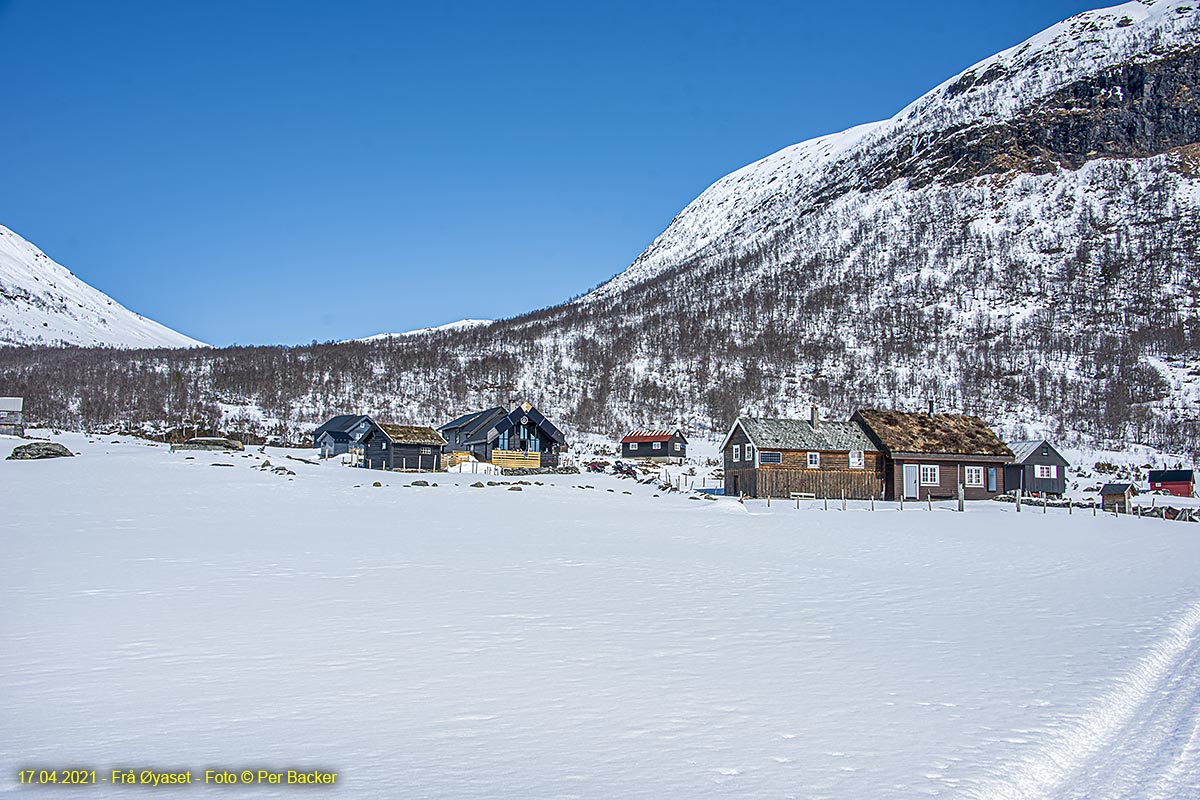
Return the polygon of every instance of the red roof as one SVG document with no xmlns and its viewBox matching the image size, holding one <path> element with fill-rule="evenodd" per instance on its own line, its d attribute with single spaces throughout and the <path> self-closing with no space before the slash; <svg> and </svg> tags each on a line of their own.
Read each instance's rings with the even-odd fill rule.
<svg viewBox="0 0 1200 800">
<path fill-rule="evenodd" d="M 639 443 L 668 442 L 677 432 L 677 430 L 641 430 L 629 432 L 621 441 L 622 444 L 631 443 Z"/>
</svg>

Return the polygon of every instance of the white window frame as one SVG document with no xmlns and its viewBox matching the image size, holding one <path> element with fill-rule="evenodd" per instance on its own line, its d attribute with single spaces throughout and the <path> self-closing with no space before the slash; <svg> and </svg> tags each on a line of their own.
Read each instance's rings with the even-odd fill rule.
<svg viewBox="0 0 1200 800">
<path fill-rule="evenodd" d="M 744 460 L 753 463 L 755 460 L 755 449 L 752 444 L 746 443 L 743 450 L 744 456 Z"/>
<path fill-rule="evenodd" d="M 741 450 L 740 445 L 736 444 L 732 446 L 732 462 L 739 462 Z"/>
<path fill-rule="evenodd" d="M 662 448 L 662 443 L 660 442 L 653 442 L 652 445 L 652 449 L 655 450 L 661 450 Z"/>
<path fill-rule="evenodd" d="M 983 466 L 966 466 L 964 469 L 964 485 L 968 487 L 981 488 L 985 485 L 985 471 Z"/>
<path fill-rule="evenodd" d="M 636 442 L 632 442 L 630 443 L 629 444 L 630 450 L 633 451 L 638 449 L 638 443 Z"/>
<path fill-rule="evenodd" d="M 1053 479 L 1057 478 L 1057 465 L 1035 465 L 1035 479 Z M 1049 474 L 1042 474 L 1044 470 Z"/>
<path fill-rule="evenodd" d="M 858 450 L 851 450 L 848 455 L 848 464 L 850 469 L 865 469 L 865 455 L 864 451 Z"/>
<path fill-rule="evenodd" d="M 807 469 L 820 469 L 820 452 L 807 452 L 806 457 Z"/>
<path fill-rule="evenodd" d="M 683 450 L 682 449 L 682 443 L 678 442 L 674 442 L 674 450 L 678 452 Z"/>
<path fill-rule="evenodd" d="M 921 486 L 940 486 L 940 469 L 939 465 L 935 465 L 921 464 L 919 468 L 919 482 Z M 928 476 L 932 476 L 931 480 Z"/>
</svg>

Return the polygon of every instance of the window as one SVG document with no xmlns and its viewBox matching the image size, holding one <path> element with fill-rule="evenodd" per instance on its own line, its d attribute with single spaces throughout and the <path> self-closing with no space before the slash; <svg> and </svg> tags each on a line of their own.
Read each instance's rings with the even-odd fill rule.
<svg viewBox="0 0 1200 800">
<path fill-rule="evenodd" d="M 682 443 L 678 442 L 674 442 L 674 449 L 677 453 L 678 452 L 682 451 L 683 448 Z"/>
<path fill-rule="evenodd" d="M 936 486 L 940 485 L 940 471 L 938 465 L 920 465 L 920 484 L 926 486 Z"/>
<path fill-rule="evenodd" d="M 807 455 L 807 467 L 811 469 L 816 469 L 820 468 L 820 452 L 809 452 Z"/>
<path fill-rule="evenodd" d="M 780 452 L 760 451 L 759 456 L 759 460 L 760 464 L 782 464 L 782 455 Z"/>
<path fill-rule="evenodd" d="M 848 456 L 849 468 L 854 469 L 865 469 L 865 456 L 863 451 L 859 450 L 857 451 L 850 451 Z"/>
<path fill-rule="evenodd" d="M 1039 479 L 1053 479 L 1057 477 L 1057 469 L 1056 465 L 1035 465 L 1035 477 Z"/>
<path fill-rule="evenodd" d="M 744 447 L 744 460 L 750 462 L 754 461 L 754 447 L 750 444 L 746 444 Z"/>
<path fill-rule="evenodd" d="M 636 442 L 631 442 L 629 445 L 629 449 L 632 451 L 636 451 L 638 448 L 638 443 Z"/>
<path fill-rule="evenodd" d="M 737 462 L 740 460 L 740 445 L 733 445 L 732 452 L 732 461 Z"/>
<path fill-rule="evenodd" d="M 427 447 L 423 447 L 422 449 L 421 447 L 421 454 L 424 455 L 428 455 L 432 454 L 432 452 L 431 448 Z"/>
<path fill-rule="evenodd" d="M 662 443 L 660 442 L 656 442 L 652 443 L 652 449 L 654 450 L 658 450 L 662 449 Z"/>
<path fill-rule="evenodd" d="M 981 487 L 985 484 L 983 480 L 984 474 L 983 467 L 977 466 L 967 466 L 964 471 L 965 485 L 971 487 Z"/>
</svg>

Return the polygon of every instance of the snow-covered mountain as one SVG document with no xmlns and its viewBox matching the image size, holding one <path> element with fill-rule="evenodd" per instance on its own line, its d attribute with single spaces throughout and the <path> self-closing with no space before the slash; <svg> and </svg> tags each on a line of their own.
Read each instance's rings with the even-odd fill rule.
<svg viewBox="0 0 1200 800">
<path fill-rule="evenodd" d="M 182 347 L 205 346 L 201 343 L 131 311 L 103 293 L 82 281 L 35 246 L 4 226 L 0 226 L 0 344 L 101 346 L 127 348 Z"/>
<path fill-rule="evenodd" d="M 1192 0 L 1143 0 L 1079 15 L 952 77 L 887 120 L 788 147 L 721 179 L 686 207 L 627 270 L 577 300 L 508 320 L 455 330 L 309 348 L 231 350 L 198 355 L 184 368 L 196 414 L 240 405 L 299 425 L 340 409 L 359 409 L 399 420 L 448 419 L 462 410 L 524 397 L 572 428 L 612 433 L 631 426 L 683 425 L 694 431 L 725 430 L 737 413 L 802 414 L 813 401 L 834 417 L 867 405 L 918 408 L 932 397 L 942 409 L 980 414 L 1015 439 L 1046 434 L 1068 442 L 1147 445 L 1200 455 L 1200 91 L 1200 14 Z M 46 403 L 65 424 L 90 382 L 64 393 L 60 373 L 30 362 L 10 371 L 29 388 L 47 382 Z M 128 401 L 106 384 L 114 415 L 129 402 L 147 403 L 147 383 L 168 392 L 162 360 L 137 363 Z M 94 369 L 95 381 L 125 367 L 111 353 Z"/>
<path fill-rule="evenodd" d="M 423 334 L 452 332 L 492 324 L 493 320 L 460 319 L 456 321 L 437 326 L 432 326 L 399 333 L 382 333 L 349 341 L 364 342 L 370 342 L 391 339 L 397 337 L 404 337 Z"/>
</svg>

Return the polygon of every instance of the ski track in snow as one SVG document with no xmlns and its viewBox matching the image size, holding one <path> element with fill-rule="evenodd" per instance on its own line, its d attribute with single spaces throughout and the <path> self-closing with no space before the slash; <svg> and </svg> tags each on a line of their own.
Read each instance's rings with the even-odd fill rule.
<svg viewBox="0 0 1200 800">
<path fill-rule="evenodd" d="M 983 800 L 1113 800 L 1128 798 L 1163 800 L 1200 797 L 1200 602 L 1187 609 L 1164 637 L 1088 711 L 1056 735 L 1053 740 L 1001 782 L 973 792 L 968 796 Z"/>
</svg>

